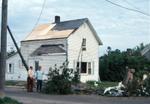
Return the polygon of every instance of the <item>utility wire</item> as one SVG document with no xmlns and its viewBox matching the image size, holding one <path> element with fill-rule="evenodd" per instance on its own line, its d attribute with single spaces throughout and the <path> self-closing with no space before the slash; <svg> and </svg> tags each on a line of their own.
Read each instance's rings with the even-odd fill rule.
<svg viewBox="0 0 150 104">
<path fill-rule="evenodd" d="M 124 2 L 131 6 L 137 10 L 141 10 L 140 9 L 133 5 L 129 2 L 127 0 L 123 0 Z"/>
<path fill-rule="evenodd" d="M 109 0 L 104 0 L 116 6 L 129 10 L 135 12 L 137 12 L 150 17 L 150 14 L 148 14 L 138 10 L 126 7 L 113 2 Z"/>
<path fill-rule="evenodd" d="M 147 14 L 146 12 L 142 11 L 141 10 L 141 9 L 135 6 L 126 0 L 122 0 L 129 5 L 137 10 L 139 10 L 144 13 Z"/>
<path fill-rule="evenodd" d="M 46 0 L 44 0 L 42 6 L 40 13 L 33 27 L 33 28 L 29 34 L 30 35 L 34 30 L 38 24 L 42 15 L 46 2 Z"/>
</svg>

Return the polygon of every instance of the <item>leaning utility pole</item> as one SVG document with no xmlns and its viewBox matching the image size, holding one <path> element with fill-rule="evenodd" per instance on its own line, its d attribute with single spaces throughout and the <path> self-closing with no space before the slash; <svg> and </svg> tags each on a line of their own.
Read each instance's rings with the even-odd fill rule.
<svg viewBox="0 0 150 104">
<path fill-rule="evenodd" d="M 13 42 L 15 46 L 20 57 L 24 66 L 26 69 L 27 72 L 28 70 L 28 65 L 27 65 L 25 60 L 22 54 L 21 53 L 19 48 L 15 40 L 15 38 L 14 38 L 10 29 L 8 25 L 7 27 L 8 31 Z"/>
<path fill-rule="evenodd" d="M 0 44 L 1 42 L 0 47 L 0 97 L 4 97 L 5 95 L 4 91 L 5 81 L 5 75 L 6 65 L 7 51 L 7 8 L 8 0 L 2 0 L 2 12 L 1 16 L 2 14 L 1 19 L 1 40 Z"/>
</svg>

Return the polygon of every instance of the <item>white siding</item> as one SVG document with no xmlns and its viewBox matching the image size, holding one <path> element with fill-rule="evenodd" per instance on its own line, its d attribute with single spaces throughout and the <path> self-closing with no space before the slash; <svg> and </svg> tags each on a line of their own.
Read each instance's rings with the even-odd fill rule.
<svg viewBox="0 0 150 104">
<path fill-rule="evenodd" d="M 84 38 L 86 39 L 86 51 L 83 51 L 82 58 L 82 62 L 91 62 L 92 66 L 91 65 L 92 69 L 91 74 L 81 74 L 81 81 L 84 82 L 88 81 L 89 80 L 94 80 L 98 81 L 99 79 L 99 56 L 98 52 L 99 48 L 99 45 L 93 34 L 93 33 L 87 23 L 84 23 L 84 24 L 66 39 L 57 39 L 47 40 L 31 41 L 21 42 L 21 51 L 28 65 L 29 66 L 33 66 L 34 70 L 35 68 L 35 61 L 39 61 L 39 65 L 42 66 L 43 71 L 47 74 L 50 67 L 54 67 L 54 66 L 56 63 L 59 68 L 66 59 L 68 54 L 69 68 L 74 68 L 76 67 L 76 63 L 81 60 L 81 57 L 79 57 L 80 60 L 78 60 L 78 58 L 81 47 L 83 37 Z M 41 56 L 32 57 L 30 56 L 33 51 L 34 51 L 42 45 L 44 45 L 45 44 L 63 44 L 64 46 L 64 48 L 67 52 L 63 54 L 60 54 Z M 24 67 L 20 68 L 19 65 L 20 64 L 19 62 L 20 58 L 18 54 L 8 59 L 7 60 L 7 64 L 12 63 L 14 63 L 14 73 L 10 74 L 11 73 L 6 73 L 6 80 L 26 80 L 27 76 L 27 73 Z"/>
<path fill-rule="evenodd" d="M 55 63 L 56 64 L 58 68 L 65 62 L 66 58 L 66 54 L 57 54 L 53 55 L 41 56 L 34 57 L 30 57 L 28 60 L 29 64 L 27 65 L 32 66 L 33 66 L 34 72 L 35 70 L 35 61 L 39 61 L 39 65 L 42 66 L 42 70 L 43 70 L 45 74 L 48 74 L 49 69 L 50 67 L 54 68 Z M 21 62 L 19 55 L 17 54 L 13 56 L 8 59 L 7 60 L 7 65 L 6 76 L 6 80 L 24 80 L 24 82 L 27 78 L 27 72 L 24 67 L 25 66 L 21 66 L 20 64 L 20 60 Z M 14 69 L 13 73 L 9 73 L 8 71 L 9 69 L 9 65 L 10 63 L 14 65 Z M 45 75 L 44 79 L 47 79 L 46 75 Z"/>
<path fill-rule="evenodd" d="M 48 74 L 48 72 L 50 67 L 53 68 L 54 68 L 55 64 L 56 64 L 59 69 L 60 65 L 61 67 L 64 62 L 65 62 L 66 58 L 66 54 L 56 54 L 54 55 L 50 55 L 42 56 L 30 57 L 29 60 L 29 66 L 33 66 L 34 71 L 35 69 L 35 61 L 39 61 L 39 66 L 41 66 L 44 73 L 47 74 Z M 46 75 L 44 78 L 45 79 L 47 79 Z"/>
<path fill-rule="evenodd" d="M 64 46 L 65 51 L 66 49 L 66 39 L 54 39 L 52 40 L 47 40 L 35 41 L 31 41 L 21 42 L 21 52 L 28 65 L 29 66 L 33 66 L 34 69 L 35 65 L 35 61 L 39 61 L 39 65 L 41 65 L 43 70 L 44 70 L 45 74 L 47 74 L 50 67 L 54 67 L 54 66 L 56 63 L 59 68 L 61 66 L 64 61 L 65 63 L 66 58 L 66 54 L 64 53 L 65 54 L 60 54 L 40 56 L 32 57 L 30 56 L 32 52 L 33 52 L 42 45 L 47 44 L 63 44 Z M 6 75 L 6 80 L 26 80 L 27 76 L 27 73 L 25 68 L 23 67 L 25 66 L 20 67 L 20 62 L 21 60 L 18 54 L 17 54 L 13 56 L 8 59 L 7 60 L 7 71 L 9 67 L 9 63 L 15 64 L 14 65 L 14 73 L 8 73 L 8 71 L 5 72 L 7 72 Z"/>
<path fill-rule="evenodd" d="M 81 74 L 81 81 L 84 82 L 88 81 L 89 80 L 99 80 L 99 70 L 98 72 L 99 68 L 99 63 L 98 58 L 99 60 L 99 55 L 98 53 L 99 47 L 98 43 L 93 34 L 90 28 L 87 24 L 88 23 L 84 23 L 76 32 L 71 35 L 70 36 L 68 39 L 68 54 L 69 66 L 70 68 L 74 68 L 74 63 L 78 61 L 78 58 L 81 47 L 83 37 L 84 38 L 86 39 L 86 51 L 83 51 L 82 60 L 82 62 L 91 62 L 93 66 L 92 71 L 93 69 L 93 74 L 90 75 L 86 74 Z M 81 56 L 80 59 L 81 61 Z"/>
<path fill-rule="evenodd" d="M 25 59 L 28 65 L 29 63 L 30 65 L 29 59 L 30 61 L 30 54 L 33 52 L 42 45 L 47 44 L 63 44 L 64 46 L 65 51 L 66 49 L 66 39 L 54 39 L 50 40 L 46 40 L 32 41 L 21 42 L 21 51 L 23 55 L 23 56 Z"/>
<path fill-rule="evenodd" d="M 27 76 L 27 71 L 23 68 L 24 67 L 20 65 L 21 60 L 18 54 L 15 55 L 7 59 L 6 64 L 7 65 L 6 72 L 6 80 L 26 80 Z M 9 64 L 13 64 L 14 66 L 14 68 L 13 73 L 10 73 L 8 72 L 9 68 Z"/>
</svg>

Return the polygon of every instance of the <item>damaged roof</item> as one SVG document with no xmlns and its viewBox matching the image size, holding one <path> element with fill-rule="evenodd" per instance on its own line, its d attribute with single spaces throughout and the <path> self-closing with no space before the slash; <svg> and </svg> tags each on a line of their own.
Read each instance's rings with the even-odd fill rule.
<svg viewBox="0 0 150 104">
<path fill-rule="evenodd" d="M 77 29 L 87 20 L 89 19 L 85 18 L 82 18 L 84 19 L 79 19 L 67 21 L 63 21 L 58 23 L 46 24 L 44 24 L 40 25 L 31 32 L 23 41 L 34 40 L 40 40 L 47 39 L 62 38 L 66 38 Z"/>
<path fill-rule="evenodd" d="M 87 20 L 89 19 L 85 18 L 82 18 L 84 19 L 79 19 L 67 21 L 57 23 L 52 29 L 53 30 L 58 30 L 59 31 L 66 30 L 70 29 L 69 30 L 73 29 L 77 29 L 78 28 Z"/>
<path fill-rule="evenodd" d="M 31 55 L 32 56 L 39 56 L 47 54 L 61 53 L 63 53 L 67 52 L 63 49 L 63 45 L 59 44 L 55 44 L 57 45 L 42 45 L 34 51 Z"/>
<path fill-rule="evenodd" d="M 23 41 L 41 40 L 49 39 L 53 39 L 66 38 L 70 36 L 70 34 L 74 33 L 82 24 L 86 22 L 89 26 L 93 33 L 93 34 L 99 45 L 102 45 L 102 43 L 95 30 L 92 25 L 88 19 L 89 18 L 82 18 L 84 19 L 80 19 L 65 21 L 61 21 L 56 23 L 48 24 L 44 24 L 40 25 L 33 30 Z"/>
</svg>

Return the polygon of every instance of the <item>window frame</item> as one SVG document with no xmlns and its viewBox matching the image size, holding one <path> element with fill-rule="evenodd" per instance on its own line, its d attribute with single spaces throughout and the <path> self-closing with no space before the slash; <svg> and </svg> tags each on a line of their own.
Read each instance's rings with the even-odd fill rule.
<svg viewBox="0 0 150 104">
<path fill-rule="evenodd" d="M 92 64 L 94 63 L 90 62 L 78 62 L 76 63 L 77 67 L 77 70 L 80 70 L 80 73 L 81 75 L 92 75 L 93 71 L 93 69 Z M 78 69 L 81 67 L 82 63 L 86 63 L 86 73 L 82 73 L 81 69 Z M 90 65 L 91 73 L 89 74 L 89 63 L 90 63 Z"/>
<path fill-rule="evenodd" d="M 87 42 L 86 38 L 83 38 L 82 41 L 82 51 L 86 51 L 86 46 Z"/>
<path fill-rule="evenodd" d="M 9 62 L 8 67 L 7 73 L 12 74 L 14 74 L 14 63 L 10 63 Z M 10 67 L 10 65 L 11 65 L 11 66 Z"/>
</svg>

